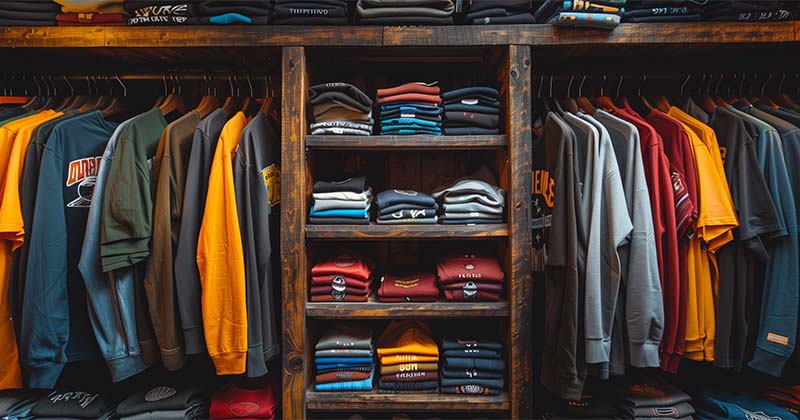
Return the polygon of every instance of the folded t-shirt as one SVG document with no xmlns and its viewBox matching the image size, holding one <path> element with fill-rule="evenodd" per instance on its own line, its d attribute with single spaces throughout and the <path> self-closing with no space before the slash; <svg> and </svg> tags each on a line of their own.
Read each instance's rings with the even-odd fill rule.
<svg viewBox="0 0 800 420">
<path fill-rule="evenodd" d="M 379 193 L 376 195 L 375 204 L 381 209 L 382 209 L 397 205 L 404 204 L 424 206 L 425 208 L 436 209 L 436 201 L 431 195 L 411 190 L 390 189 Z"/>
<path fill-rule="evenodd" d="M 158 386 L 137 393 L 127 398 L 118 405 L 117 409 L 117 413 L 122 416 L 157 411 L 162 411 L 181 410 L 207 400 L 207 396 L 201 387 L 194 387 L 176 388 L 169 386 Z"/>
<path fill-rule="evenodd" d="M 490 359 L 468 358 L 461 358 L 449 357 L 444 359 L 443 365 L 444 369 L 452 370 L 459 369 L 474 369 L 501 372 L 505 370 L 505 362 L 501 359 Z"/>
<path fill-rule="evenodd" d="M 39 399 L 30 414 L 36 417 L 66 417 L 86 419 L 98 418 L 107 413 L 112 409 L 115 403 L 109 396 L 99 393 L 68 390 L 62 390 L 53 391 Z"/>
<path fill-rule="evenodd" d="M 204 16 L 214 16 L 232 13 L 238 14 L 250 17 L 264 16 L 268 16 L 270 8 L 270 4 L 269 0 L 205 0 L 198 4 L 197 9 L 200 14 Z"/>
<path fill-rule="evenodd" d="M 328 328 L 324 329 L 315 347 L 315 350 L 339 349 L 343 348 L 354 349 L 372 349 L 372 331 L 368 324 L 358 323 L 337 323 Z"/>
<path fill-rule="evenodd" d="M 366 190 L 366 178 L 362 176 L 357 177 L 353 177 L 338 181 L 316 181 L 313 186 L 313 193 L 324 193 L 346 191 L 346 192 L 361 193 Z"/>
</svg>

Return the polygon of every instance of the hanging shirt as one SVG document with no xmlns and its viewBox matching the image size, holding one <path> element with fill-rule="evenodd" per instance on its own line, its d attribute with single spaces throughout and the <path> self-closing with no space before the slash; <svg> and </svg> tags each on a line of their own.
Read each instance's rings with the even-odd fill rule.
<svg viewBox="0 0 800 420">
<path fill-rule="evenodd" d="M 259 377 L 267 373 L 266 362 L 277 355 L 280 350 L 280 340 L 278 320 L 280 305 L 276 279 L 280 279 L 280 261 L 275 258 L 280 253 L 272 247 L 279 244 L 280 200 L 280 139 L 265 113 L 258 113 L 246 126 L 239 140 L 233 164 L 237 209 L 243 246 L 247 299 L 248 351 L 247 360 L 247 377 Z"/>
<path fill-rule="evenodd" d="M 19 362 L 19 354 L 12 315 L 9 291 L 13 250 L 21 246 L 23 229 L 21 217 L 14 217 L 18 212 L 14 212 L 14 207 L 19 208 L 18 186 L 23 156 L 21 154 L 22 144 L 29 141 L 33 129 L 40 124 L 61 114 L 49 110 L 4 124 L 0 129 L 0 188 L 3 197 L 0 203 L 0 251 L 0 389 L 19 388 L 22 384 L 22 377 Z"/>
<path fill-rule="evenodd" d="M 197 246 L 197 264 L 200 275 L 202 290 L 202 319 L 208 351 L 219 375 L 245 373 L 248 336 L 244 259 L 233 177 L 233 159 L 240 136 L 247 122 L 243 112 L 238 112 L 223 128 L 214 156 L 209 177 L 207 198 Z"/>
<path fill-rule="evenodd" d="M 758 129 L 757 149 L 759 161 L 779 216 L 782 229 L 770 239 L 771 251 L 764 284 L 764 293 L 762 298 L 759 331 L 755 352 L 748 366 L 754 369 L 779 377 L 794 348 L 796 340 L 800 281 L 798 263 L 798 228 L 794 196 L 791 186 L 781 136 L 773 125 L 761 118 L 771 119 L 768 114 L 748 106 L 742 106 L 741 110 Z M 789 127 L 781 127 L 785 130 Z"/>
<path fill-rule="evenodd" d="M 75 263 L 79 258 L 97 172 L 103 151 L 116 125 L 103 119 L 99 110 L 60 123 L 53 129 L 42 158 L 34 219 L 31 234 L 30 258 L 28 262 L 22 325 L 21 360 L 24 367 L 26 387 L 53 388 L 65 362 L 94 359 L 98 354 L 96 342 L 92 334 L 87 310 L 86 291 Z"/>
<path fill-rule="evenodd" d="M 222 129 L 226 122 L 225 114 L 222 109 L 217 109 L 206 116 L 195 129 L 187 170 L 181 225 L 174 264 L 176 288 L 178 292 L 178 302 L 187 355 L 199 354 L 207 352 L 203 330 L 200 278 L 196 261 L 198 238 L 204 211 L 210 170 L 216 146 Z"/>
<path fill-rule="evenodd" d="M 150 314 L 161 352 L 161 359 L 168 370 L 177 370 L 184 366 L 185 360 L 184 338 L 180 323 L 177 301 L 173 261 L 180 231 L 181 215 L 183 208 L 183 196 L 185 189 L 186 167 L 189 159 L 194 132 L 200 120 L 199 114 L 193 110 L 168 125 L 162 133 L 151 170 L 151 189 L 153 193 L 153 207 L 151 253 L 147 261 L 144 282 Z"/>
</svg>

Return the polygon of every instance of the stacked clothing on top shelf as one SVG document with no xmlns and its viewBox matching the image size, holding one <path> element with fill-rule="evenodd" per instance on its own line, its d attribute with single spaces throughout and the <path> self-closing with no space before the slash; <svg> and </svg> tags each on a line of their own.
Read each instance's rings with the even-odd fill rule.
<svg viewBox="0 0 800 420">
<path fill-rule="evenodd" d="M 222 387 L 213 394 L 209 415 L 211 420 L 229 420 L 238 419 L 261 420 L 274 420 L 279 413 L 281 397 L 281 373 L 276 374 L 272 373 L 262 378 L 257 379 L 255 383 L 248 381 L 247 386 L 240 386 L 235 379 Z"/>
<path fill-rule="evenodd" d="M 797 1 L 763 0 L 721 0 L 711 1 L 671 0 L 629 0 L 626 6 L 622 21 L 631 23 L 654 22 L 726 21 L 737 22 L 771 21 L 785 21 L 797 17 L 798 5 Z"/>
<path fill-rule="evenodd" d="M 270 4 L 270 0 L 204 0 L 198 4 L 197 8 L 200 24 L 248 24 L 263 25 L 269 23 L 271 10 Z"/>
<path fill-rule="evenodd" d="M 381 106 L 381 124 L 380 135 L 402 135 L 419 134 L 442 135 L 442 125 L 440 88 L 433 83 L 413 82 L 386 89 L 378 89 L 376 103 Z"/>
<path fill-rule="evenodd" d="M 29 0 L 26 1 L 0 2 L 0 27 L 5 26 L 57 26 L 57 16 L 62 9 L 51 0 Z"/>
<path fill-rule="evenodd" d="M 504 387 L 505 364 L 502 359 L 503 348 L 501 343 L 493 341 L 445 338 L 442 342 L 443 360 L 441 376 L 442 393 L 451 394 L 490 395 L 498 395 Z"/>
<path fill-rule="evenodd" d="M 436 283 L 436 278 L 432 273 L 424 272 L 418 270 L 411 273 L 406 273 L 402 275 L 386 273 L 381 280 L 381 285 L 378 291 L 379 301 L 392 303 L 401 302 L 435 302 L 439 295 L 439 290 Z"/>
<path fill-rule="evenodd" d="M 469 87 L 443 93 L 444 129 L 446 135 L 468 135 L 495 134 L 499 133 L 499 94 L 496 89 L 488 87 Z"/>
<path fill-rule="evenodd" d="M 126 0 L 123 5 L 125 11 L 128 15 L 127 26 L 146 26 L 195 25 L 200 23 L 200 17 L 197 7 L 201 0 L 172 0 L 168 1 L 148 0 Z"/>
<path fill-rule="evenodd" d="M 502 223 L 505 205 L 505 191 L 496 185 L 496 181 L 490 170 L 484 166 L 476 173 L 451 181 L 442 182 L 434 189 L 432 196 L 440 202 L 443 213 L 439 219 L 442 224 L 483 224 Z"/>
<path fill-rule="evenodd" d="M 303 0 L 272 0 L 273 14 L 273 24 L 280 25 L 347 25 L 353 22 L 353 18 L 354 0 L 317 0 L 313 1 Z"/>
<path fill-rule="evenodd" d="M 381 192 L 376 195 L 375 203 L 378 207 L 379 213 L 377 220 L 377 224 L 433 224 L 437 223 L 437 212 L 438 206 L 434 198 L 427 194 L 409 190 L 399 190 L 393 189 Z"/>
<path fill-rule="evenodd" d="M 122 0 L 100 1 L 88 1 L 60 0 L 56 2 L 62 5 L 61 13 L 55 16 L 59 26 L 125 26 L 126 22 L 127 14 L 124 9 Z"/>
<path fill-rule="evenodd" d="M 366 302 L 371 292 L 371 278 L 374 265 L 367 257 L 355 257 L 347 255 L 341 255 L 334 258 L 320 261 L 311 269 L 312 280 L 311 285 L 311 301 L 327 301 Z"/>
<path fill-rule="evenodd" d="M 199 387 L 185 387 L 181 389 L 177 389 L 171 386 L 157 386 L 135 394 L 122 401 L 117 407 L 116 412 L 121 420 L 191 420 L 208 418 L 210 402 L 209 396 Z"/>
<path fill-rule="evenodd" d="M 372 332 L 368 325 L 357 323 L 346 324 L 339 322 L 324 331 L 315 347 L 315 363 L 316 367 L 315 390 L 320 391 L 356 391 L 371 390 L 373 383 L 374 366 Z"/>
<path fill-rule="evenodd" d="M 313 118 L 310 129 L 312 135 L 333 134 L 356 135 L 371 135 L 373 126 L 372 109 L 373 101 L 357 87 L 349 83 L 333 82 L 312 86 L 309 90 L 309 102 L 312 108 Z"/>
<path fill-rule="evenodd" d="M 502 292 L 504 280 L 504 274 L 497 259 L 486 254 L 467 251 L 461 253 L 457 253 L 440 260 L 437 266 L 437 277 L 447 299 L 455 301 L 499 301 Z"/>
<path fill-rule="evenodd" d="M 612 29 L 619 25 L 622 13 L 627 0 L 546 0 L 534 13 L 536 21 L 542 23 L 549 23 L 556 26 L 571 27 L 581 27 L 605 29 Z"/>
<path fill-rule="evenodd" d="M 57 389 L 39 398 L 29 415 L 38 420 L 57 419 L 62 420 L 75 419 L 109 420 L 116 417 L 115 410 L 117 402 L 109 396 L 100 393 L 75 390 Z"/>
<path fill-rule="evenodd" d="M 530 0 L 468 0 L 466 7 L 466 14 L 464 18 L 464 23 L 468 25 L 485 25 L 508 24 L 532 24 L 536 22 L 531 10 L 534 2 Z"/>
<path fill-rule="evenodd" d="M 310 212 L 310 224 L 357 224 L 364 225 L 369 224 L 369 218 L 372 201 L 372 190 L 366 186 L 365 177 L 361 176 L 338 181 L 318 181 L 314 183 L 313 190 L 314 203 Z"/>
<path fill-rule="evenodd" d="M 379 338 L 377 344 L 377 350 L 380 361 L 381 379 L 379 383 L 379 393 L 437 393 L 439 388 L 438 375 L 439 350 L 432 336 L 430 328 L 423 320 L 403 320 L 401 321 L 392 321 L 386 328 Z"/>
<path fill-rule="evenodd" d="M 455 6 L 452 0 L 358 0 L 356 6 L 359 24 L 364 25 L 452 25 Z"/>
<path fill-rule="evenodd" d="M 624 386 L 620 391 L 619 411 L 624 418 L 639 419 L 662 418 L 689 419 L 695 414 L 695 410 L 690 403 L 692 397 L 673 386 L 664 382 L 656 380 L 648 380 Z"/>
</svg>

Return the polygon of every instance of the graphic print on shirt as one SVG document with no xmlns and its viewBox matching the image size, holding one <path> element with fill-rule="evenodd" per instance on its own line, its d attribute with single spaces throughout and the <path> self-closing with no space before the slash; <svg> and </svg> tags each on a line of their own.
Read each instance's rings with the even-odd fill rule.
<svg viewBox="0 0 800 420">
<path fill-rule="evenodd" d="M 547 233 L 552 223 L 552 209 L 554 202 L 554 180 L 551 176 L 549 171 L 545 169 L 534 169 L 533 173 L 531 194 L 532 212 L 532 234 L 534 250 L 533 261 L 534 267 L 534 271 L 543 272 L 547 257 L 547 251 L 546 247 L 547 237 Z"/>
<path fill-rule="evenodd" d="M 71 187 L 76 184 L 78 184 L 76 188 L 77 197 L 67 203 L 67 207 L 72 208 L 88 208 L 91 204 L 95 186 L 97 173 L 102 160 L 101 155 L 96 157 L 84 158 L 71 161 L 68 166 L 68 174 L 66 182 L 66 187 Z"/>
<path fill-rule="evenodd" d="M 267 193 L 267 195 L 271 208 L 280 203 L 280 196 L 281 172 L 279 167 L 275 164 L 271 164 L 261 170 L 262 177 Z"/>
</svg>

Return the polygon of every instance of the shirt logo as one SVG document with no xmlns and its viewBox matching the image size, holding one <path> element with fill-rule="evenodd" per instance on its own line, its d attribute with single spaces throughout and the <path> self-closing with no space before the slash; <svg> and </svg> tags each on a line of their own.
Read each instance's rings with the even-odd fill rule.
<svg viewBox="0 0 800 420">
<path fill-rule="evenodd" d="M 97 156 L 98 157 L 93 157 L 74 160 L 69 163 L 68 174 L 68 178 L 65 185 L 68 187 L 80 182 L 86 178 L 91 177 L 96 177 L 98 171 L 103 157 Z"/>
<path fill-rule="evenodd" d="M 346 281 L 344 277 L 339 275 L 337 275 L 333 277 L 331 281 L 334 286 L 344 286 L 346 285 Z"/>
<path fill-rule="evenodd" d="M 789 338 L 785 336 L 780 335 L 773 333 L 769 332 L 767 336 L 767 340 L 781 345 L 786 346 L 789 344 Z"/>
<path fill-rule="evenodd" d="M 90 176 L 81 181 L 77 188 L 78 198 L 75 199 L 66 204 L 68 208 L 87 208 L 91 206 L 96 180 L 96 176 Z"/>
<path fill-rule="evenodd" d="M 77 401 L 81 408 L 85 408 L 89 406 L 93 401 L 99 397 L 99 394 L 91 394 L 84 392 L 77 391 L 75 392 L 69 392 L 59 393 L 55 391 L 49 395 L 50 401 L 54 404 L 61 402 L 67 402 L 73 400 Z"/>
<path fill-rule="evenodd" d="M 467 394 L 482 394 L 484 391 L 484 387 L 479 385 L 462 385 L 461 388 L 462 393 Z"/>
<path fill-rule="evenodd" d="M 150 402 L 155 402 L 163 400 L 170 397 L 174 396 L 177 392 L 174 388 L 168 387 L 156 387 L 145 394 L 145 401 Z"/>
<path fill-rule="evenodd" d="M 228 407 L 229 411 L 236 417 L 243 417 L 251 415 L 257 412 L 261 408 L 258 404 L 251 402 L 241 402 L 232 404 Z"/>
<path fill-rule="evenodd" d="M 280 193 L 281 173 L 280 169 L 274 163 L 261 170 L 263 181 L 265 186 L 270 207 L 273 207 L 280 203 Z"/>
<path fill-rule="evenodd" d="M 462 288 L 464 298 L 469 299 L 477 297 L 478 292 L 478 288 L 475 282 L 467 281 L 469 282 L 465 282 Z M 465 352 L 469 352 L 466 349 Z"/>
<path fill-rule="evenodd" d="M 414 196 L 418 195 L 418 192 L 411 190 L 399 190 L 395 189 L 394 192 L 398 194 L 409 196 Z"/>
</svg>

